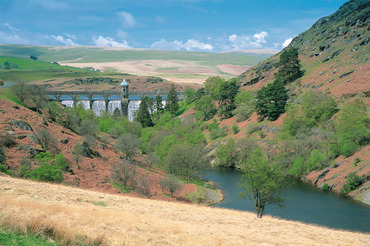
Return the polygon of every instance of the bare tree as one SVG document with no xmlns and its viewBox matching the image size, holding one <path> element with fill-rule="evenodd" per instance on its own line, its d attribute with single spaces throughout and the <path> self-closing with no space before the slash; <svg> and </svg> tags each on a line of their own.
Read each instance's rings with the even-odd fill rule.
<svg viewBox="0 0 370 246">
<path fill-rule="evenodd" d="M 160 159 L 155 153 L 151 152 L 153 153 L 149 153 L 146 160 L 146 163 L 150 170 L 152 170 L 153 166 L 154 166 L 160 162 Z"/>
<path fill-rule="evenodd" d="M 129 159 L 137 153 L 138 148 L 140 144 L 140 140 L 137 136 L 130 133 L 126 133 L 128 134 L 124 134 L 119 137 L 115 146 L 118 150 L 122 152 L 124 158 L 124 155 Z"/>
<path fill-rule="evenodd" d="M 17 82 L 16 84 L 11 87 L 11 91 L 14 96 L 23 104 L 24 102 L 27 98 L 29 94 L 28 86 L 23 82 Z"/>
<path fill-rule="evenodd" d="M 79 164 L 79 162 L 82 157 L 83 152 L 83 148 L 82 148 L 81 144 L 79 144 L 77 143 L 74 147 L 72 151 L 73 157 L 76 163 L 77 168 L 80 169 Z"/>
<path fill-rule="evenodd" d="M 159 182 L 160 185 L 162 189 L 162 193 L 163 192 L 166 190 L 168 190 L 170 193 L 170 197 L 173 197 L 173 194 L 178 191 L 181 191 L 183 188 L 182 184 L 174 177 L 172 176 L 164 176 Z"/>
<path fill-rule="evenodd" d="M 57 149 L 57 139 L 51 133 L 48 129 L 41 129 L 40 131 L 39 129 L 37 136 L 39 139 L 41 143 L 41 145 L 44 151 L 50 150 L 53 149 Z"/>
<path fill-rule="evenodd" d="M 133 164 L 126 162 L 121 161 L 116 163 L 112 166 L 113 178 L 114 179 L 125 188 L 128 188 L 128 184 L 131 183 L 131 186 L 134 186 L 135 184 L 136 166 Z"/>
<path fill-rule="evenodd" d="M 151 185 L 150 178 L 147 176 L 144 175 L 140 177 L 138 183 L 137 192 L 141 194 L 146 196 L 147 198 L 151 198 L 152 196 L 151 189 Z"/>
</svg>

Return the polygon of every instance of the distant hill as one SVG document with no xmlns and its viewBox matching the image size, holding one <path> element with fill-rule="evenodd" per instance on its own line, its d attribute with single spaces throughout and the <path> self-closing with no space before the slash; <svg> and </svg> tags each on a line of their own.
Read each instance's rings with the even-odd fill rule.
<svg viewBox="0 0 370 246">
<path fill-rule="evenodd" d="M 369 28 L 370 6 L 370 2 L 366 0 L 352 0 L 342 6 L 338 11 L 331 15 L 320 19 L 308 30 L 294 38 L 290 45 L 287 48 L 293 47 L 298 49 L 300 59 L 304 72 L 304 76 L 298 80 L 302 90 L 318 90 L 338 96 L 349 96 L 360 93 L 363 93 L 368 96 L 370 92 L 369 74 L 370 66 L 369 60 L 370 48 L 369 44 L 370 40 Z M 277 70 L 275 66 L 279 59 L 280 53 L 262 62 L 253 68 L 241 74 L 239 78 L 245 86 L 257 89 L 263 85 L 272 82 L 274 74 Z"/>
<path fill-rule="evenodd" d="M 275 53 L 268 51 L 258 51 L 223 53 L 193 52 L 134 49 L 117 48 L 109 47 L 88 47 L 76 46 L 72 47 L 48 46 L 8 45 L 4 44 L 0 46 L 0 56 L 9 56 L 21 58 L 28 58 L 32 55 L 38 57 L 40 61 L 53 62 L 57 62 L 61 64 L 83 68 L 90 67 L 103 71 L 116 72 L 122 72 L 136 75 L 147 76 L 155 76 L 163 78 L 173 82 L 188 82 L 201 84 L 210 76 L 220 76 L 228 78 L 234 77 L 265 59 Z"/>
</svg>

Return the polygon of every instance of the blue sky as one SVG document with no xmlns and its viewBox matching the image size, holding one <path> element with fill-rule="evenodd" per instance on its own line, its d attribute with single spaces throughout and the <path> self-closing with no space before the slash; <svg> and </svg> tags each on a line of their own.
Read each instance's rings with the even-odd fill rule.
<svg viewBox="0 0 370 246">
<path fill-rule="evenodd" d="M 342 0 L 152 0 L 111 0 L 107 1 L 89 0 L 0 0 L 0 43 L 11 44 L 50 45 L 67 46 L 71 45 L 96 46 L 103 46 L 173 50 L 182 50 L 216 52 L 247 49 L 282 49 L 291 39 L 309 28 L 320 18 L 332 14 L 343 4 L 348 1 Z"/>
</svg>

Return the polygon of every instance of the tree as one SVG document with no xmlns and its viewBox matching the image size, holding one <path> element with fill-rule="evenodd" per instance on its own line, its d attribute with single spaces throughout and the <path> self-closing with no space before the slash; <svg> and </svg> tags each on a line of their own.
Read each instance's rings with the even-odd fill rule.
<svg viewBox="0 0 370 246">
<path fill-rule="evenodd" d="M 149 170 L 152 170 L 153 166 L 158 165 L 156 164 L 160 163 L 160 161 L 159 157 L 152 152 L 153 153 L 149 153 L 146 160 L 146 163 L 149 168 Z"/>
<path fill-rule="evenodd" d="M 215 91 L 217 92 L 215 96 L 219 103 L 218 114 L 223 119 L 230 118 L 232 115 L 232 113 L 235 108 L 235 97 L 238 91 L 239 87 L 236 79 L 232 79 L 228 81 L 221 81 Z"/>
<path fill-rule="evenodd" d="M 114 179 L 126 189 L 130 183 L 131 186 L 134 186 L 136 184 L 135 180 L 136 170 L 136 166 L 133 164 L 126 162 L 121 161 L 116 163 L 112 166 L 112 175 L 113 179 Z"/>
<path fill-rule="evenodd" d="M 256 110 L 260 121 L 267 117 L 270 121 L 277 120 L 281 114 L 285 113 L 285 107 L 288 97 L 287 92 L 283 84 L 280 80 L 276 79 L 273 83 L 268 85 L 257 92 L 257 99 Z"/>
<path fill-rule="evenodd" d="M 187 180 L 189 180 L 197 178 L 197 170 L 203 166 L 202 157 L 199 147 L 195 147 L 187 144 L 182 145 L 178 144 L 172 147 L 169 152 L 165 160 L 166 165 L 170 173 L 184 177 Z"/>
<path fill-rule="evenodd" d="M 148 97 L 144 97 L 140 104 L 139 110 L 137 112 L 137 116 L 135 120 L 141 123 L 142 127 L 149 127 L 153 126 L 153 124 L 150 113 L 146 98 Z"/>
<path fill-rule="evenodd" d="M 12 86 L 11 89 L 12 94 L 23 104 L 26 99 L 28 98 L 29 94 L 29 87 L 23 82 L 18 82 Z"/>
<path fill-rule="evenodd" d="M 276 75 L 275 78 L 283 82 L 284 84 L 285 85 L 292 82 L 303 75 L 303 73 L 300 69 L 301 67 L 300 62 L 298 58 L 298 50 L 295 48 L 288 48 L 284 50 L 280 56 L 280 58 L 279 62 L 276 66 L 281 66 Z"/>
<path fill-rule="evenodd" d="M 31 54 L 30 59 L 34 60 L 38 60 L 38 57 L 34 56 L 36 55 L 32 55 Z"/>
<path fill-rule="evenodd" d="M 177 92 L 173 83 L 170 89 L 170 90 L 166 99 L 166 104 L 164 108 L 165 110 L 171 114 L 174 114 L 179 108 L 178 101 Z"/>
<path fill-rule="evenodd" d="M 220 77 L 218 76 L 208 77 L 204 84 L 205 85 L 204 90 L 207 95 L 211 96 L 212 99 L 216 99 L 217 95 L 219 91 L 218 92 L 218 88 L 220 84 L 221 83 L 225 81 Z M 202 91 L 203 90 L 198 90 L 197 94 L 200 94 Z"/>
<path fill-rule="evenodd" d="M 277 165 L 273 162 L 265 157 L 263 151 L 259 148 L 257 148 L 248 159 L 242 167 L 242 171 L 243 173 L 242 178 L 239 184 L 243 191 L 239 194 L 244 198 L 247 197 L 254 202 L 257 216 L 258 218 L 262 218 L 265 206 L 271 204 L 282 206 L 282 202 L 284 199 L 278 194 L 281 187 L 285 186 L 285 173 L 281 167 Z"/>
<path fill-rule="evenodd" d="M 138 148 L 140 144 L 140 139 L 136 136 L 130 133 L 125 133 L 127 134 L 124 134 L 119 137 L 115 146 L 118 150 L 122 152 L 122 154 L 129 158 L 133 157 L 137 152 Z"/>
<path fill-rule="evenodd" d="M 162 193 L 163 192 L 166 190 L 168 190 L 170 193 L 170 197 L 173 197 L 173 194 L 178 191 L 181 191 L 183 188 L 182 184 L 173 176 L 168 175 L 159 180 L 159 183 L 162 189 Z"/>
<path fill-rule="evenodd" d="M 151 189 L 151 185 L 152 185 L 149 177 L 145 175 L 144 175 L 139 178 L 137 189 L 136 187 L 137 192 L 147 197 L 148 198 L 152 197 Z"/>
<path fill-rule="evenodd" d="M 217 150 L 217 154 L 216 163 L 218 166 L 227 167 L 235 167 L 236 160 L 237 156 L 234 139 L 230 138 L 232 139 L 228 139 L 226 143 L 220 146 L 219 147 Z"/>
<path fill-rule="evenodd" d="M 83 149 L 81 145 L 77 143 L 72 150 L 73 157 L 76 163 L 77 168 L 80 169 L 79 164 L 79 162 L 82 157 L 83 153 Z"/>
<path fill-rule="evenodd" d="M 42 109 L 45 103 L 46 103 L 46 99 L 44 90 L 41 86 L 35 85 L 31 85 L 29 88 L 29 97 L 30 99 L 33 103 L 36 112 L 41 113 L 41 107 Z"/>
<path fill-rule="evenodd" d="M 48 129 L 44 129 L 44 128 L 38 132 L 37 136 L 39 139 L 41 143 L 41 145 L 44 151 L 50 150 L 53 149 L 57 149 L 57 139 L 51 133 Z"/>
<path fill-rule="evenodd" d="M 216 107 L 213 101 L 210 96 L 203 96 L 198 100 L 196 101 L 195 106 L 196 111 L 197 109 L 196 117 L 197 119 L 204 120 L 206 121 L 210 119 L 215 115 L 216 111 Z"/>
<path fill-rule="evenodd" d="M 192 88 L 188 87 L 184 90 L 185 102 L 187 104 L 191 104 L 196 98 L 196 91 Z"/>
</svg>

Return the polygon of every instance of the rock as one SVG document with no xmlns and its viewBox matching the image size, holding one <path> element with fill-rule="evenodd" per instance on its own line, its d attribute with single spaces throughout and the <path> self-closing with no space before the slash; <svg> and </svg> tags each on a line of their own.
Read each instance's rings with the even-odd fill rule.
<svg viewBox="0 0 370 246">
<path fill-rule="evenodd" d="M 354 71 L 353 69 L 352 71 L 345 73 L 339 76 L 339 78 L 342 78 L 347 76 L 353 73 Z"/>
<path fill-rule="evenodd" d="M 16 106 L 11 106 L 15 109 L 20 109 L 20 107 Z"/>
<path fill-rule="evenodd" d="M 36 144 L 41 144 L 40 140 L 39 139 L 36 134 L 32 133 L 28 134 L 27 136 L 31 141 L 32 142 Z"/>
<path fill-rule="evenodd" d="M 29 151 L 33 150 L 33 148 L 27 145 L 20 145 L 22 146 L 18 146 L 17 149 L 18 150 L 22 150 Z"/>
<path fill-rule="evenodd" d="M 21 130 L 33 131 L 32 127 L 26 122 L 23 121 L 13 120 L 10 122 L 14 125 L 13 126 Z"/>
<path fill-rule="evenodd" d="M 26 135 L 22 135 L 18 136 L 18 139 L 23 139 L 27 137 Z"/>
<path fill-rule="evenodd" d="M 8 127 L 9 131 L 14 131 L 13 127 L 10 125 Z"/>
<path fill-rule="evenodd" d="M 8 134 L 10 135 L 14 135 L 16 134 L 12 131 L 8 131 Z"/>
<path fill-rule="evenodd" d="M 328 168 L 320 174 L 317 178 L 314 184 L 316 185 L 320 179 L 324 178 L 326 175 L 330 170 L 330 168 Z"/>
<path fill-rule="evenodd" d="M 100 153 L 97 151 L 95 151 L 89 148 L 88 143 L 86 141 L 81 145 L 82 149 L 82 155 L 86 157 L 93 159 L 92 158 L 96 157 L 101 157 Z"/>
<path fill-rule="evenodd" d="M 38 154 L 44 151 L 32 148 L 29 152 L 29 153 L 31 157 L 32 158 L 33 158 Z"/>
<path fill-rule="evenodd" d="M 62 139 L 60 142 L 64 144 L 68 144 L 69 143 L 69 139 Z"/>
</svg>

